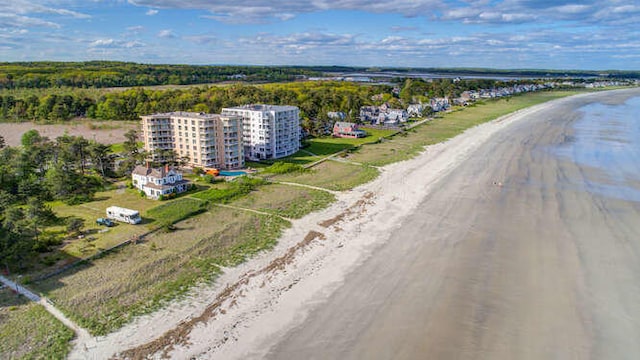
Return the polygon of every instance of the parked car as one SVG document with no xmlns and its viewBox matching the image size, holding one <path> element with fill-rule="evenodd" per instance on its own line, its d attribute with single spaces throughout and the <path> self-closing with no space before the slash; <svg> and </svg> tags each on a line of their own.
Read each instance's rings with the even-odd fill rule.
<svg viewBox="0 0 640 360">
<path fill-rule="evenodd" d="M 114 226 L 114 222 L 107 218 L 99 218 L 96 220 L 96 224 L 105 226 L 110 227 Z"/>
</svg>

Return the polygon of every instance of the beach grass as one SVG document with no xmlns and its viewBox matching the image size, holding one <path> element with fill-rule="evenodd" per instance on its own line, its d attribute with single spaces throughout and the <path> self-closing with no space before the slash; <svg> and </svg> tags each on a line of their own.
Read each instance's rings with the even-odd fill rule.
<svg viewBox="0 0 640 360">
<path fill-rule="evenodd" d="M 120 327 L 137 315 L 150 312 L 181 295 L 198 283 L 213 281 L 220 271 L 220 266 L 234 266 L 261 250 L 272 248 L 283 229 L 291 225 L 278 217 L 255 214 L 240 210 L 214 208 L 198 216 L 176 223 L 174 231 L 157 233 L 147 238 L 144 242 L 122 248 L 105 256 L 79 266 L 61 275 L 33 284 L 34 288 L 44 294 L 73 319 L 95 335 L 103 335 Z"/>
<path fill-rule="evenodd" d="M 294 173 L 278 175 L 271 178 L 272 181 L 290 182 L 314 186 L 330 190 L 337 191 L 349 190 L 357 186 L 368 182 L 376 178 L 380 172 L 377 169 L 372 167 L 334 161 L 325 161 L 302 173 Z"/>
<path fill-rule="evenodd" d="M 51 315 L 41 305 L 31 302 L 24 297 L 17 295 L 7 288 L 2 288 L 0 292 L 0 358 L 5 359 L 64 359 L 70 351 L 70 341 L 74 338 L 74 333 Z"/>
<path fill-rule="evenodd" d="M 312 212 L 326 208 L 330 204 L 335 201 L 335 196 L 327 192 L 323 191 L 300 187 L 277 184 L 270 184 L 259 188 L 249 196 L 242 198 L 230 203 L 230 205 L 270 213 L 276 215 L 294 219 L 300 218 Z"/>
</svg>

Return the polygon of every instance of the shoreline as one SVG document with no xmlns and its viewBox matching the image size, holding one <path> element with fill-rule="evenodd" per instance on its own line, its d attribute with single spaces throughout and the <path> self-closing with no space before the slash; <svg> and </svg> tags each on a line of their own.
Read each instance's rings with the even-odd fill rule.
<svg viewBox="0 0 640 360">
<path fill-rule="evenodd" d="M 301 323 L 314 306 L 323 302 L 343 283 L 348 274 L 365 261 L 375 250 L 390 241 L 390 235 L 402 220 L 411 213 L 445 176 L 471 155 L 475 149 L 501 130 L 537 112 L 574 98 L 595 95 L 591 93 L 555 100 L 518 111 L 469 129 L 462 134 L 445 142 L 430 146 L 415 158 L 386 166 L 376 180 L 339 195 L 337 201 L 329 208 L 293 222 L 292 228 L 286 230 L 273 250 L 261 254 L 236 268 L 226 269 L 214 285 L 199 288 L 192 297 L 172 304 L 157 313 L 143 316 L 113 334 L 94 339 L 91 343 L 78 344 L 69 358 L 108 358 L 111 354 L 142 345 L 176 327 L 180 321 L 190 319 L 208 311 L 208 317 L 184 330 L 182 339 L 162 339 L 155 345 L 178 343 L 170 354 L 172 358 L 206 357 L 223 359 L 264 357 L 272 346 L 292 328 Z M 217 307 L 212 309 L 209 305 L 225 287 L 232 289 L 231 294 L 220 301 Z M 288 253 L 293 254 L 282 267 L 269 268 L 272 263 Z M 309 235 L 312 230 L 319 235 L 296 248 Z M 139 348 L 139 354 L 153 354 L 152 348 Z"/>
</svg>

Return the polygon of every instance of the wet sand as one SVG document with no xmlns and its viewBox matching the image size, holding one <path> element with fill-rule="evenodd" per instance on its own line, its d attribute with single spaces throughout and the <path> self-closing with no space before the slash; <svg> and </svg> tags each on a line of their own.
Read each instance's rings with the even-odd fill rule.
<svg viewBox="0 0 640 360">
<path fill-rule="evenodd" d="M 576 184 L 601 176 L 600 170 L 559 157 L 549 149 L 571 139 L 573 132 L 571 125 L 578 115 L 572 110 L 588 101 L 582 98 L 549 107 L 498 133 L 440 181 L 401 224 L 386 243 L 346 276 L 345 282 L 322 304 L 314 306 L 305 319 L 274 343 L 269 352 L 269 359 L 637 359 L 640 353 L 640 203 L 591 193 Z M 625 93 L 600 95 L 613 102 L 625 99 Z"/>
</svg>

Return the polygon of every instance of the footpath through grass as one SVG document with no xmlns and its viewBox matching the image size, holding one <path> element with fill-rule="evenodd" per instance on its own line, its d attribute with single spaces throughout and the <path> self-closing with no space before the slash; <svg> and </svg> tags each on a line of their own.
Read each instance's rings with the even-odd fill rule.
<svg viewBox="0 0 640 360">
<path fill-rule="evenodd" d="M 214 184 L 210 189 L 185 198 L 161 204 L 148 210 L 147 214 L 154 217 L 154 223 L 163 222 L 176 224 L 149 236 L 141 243 L 130 245 L 49 279 L 33 284 L 34 289 L 43 293 L 74 320 L 94 334 L 101 335 L 112 331 L 127 323 L 135 316 L 153 311 L 170 301 L 184 294 L 196 284 L 213 282 L 223 267 L 235 266 L 260 251 L 271 248 L 290 223 L 278 216 L 297 218 L 326 207 L 336 199 L 331 194 L 321 191 L 267 183 L 260 179 L 241 178 L 235 182 Z M 215 191 L 230 195 L 225 202 L 233 206 L 257 210 L 279 216 L 261 215 L 246 211 L 210 206 L 209 200 L 213 197 L 219 200 Z"/>
<path fill-rule="evenodd" d="M 168 301 L 176 298 L 198 283 L 213 281 L 220 271 L 220 266 L 234 266 L 261 250 L 272 248 L 283 229 L 291 225 L 278 217 L 259 215 L 239 210 L 213 208 L 204 214 L 176 223 L 174 231 L 155 234 L 142 243 L 128 246 L 60 275 L 35 284 L 34 288 L 53 300 L 56 305 L 81 325 L 97 335 L 103 335 L 120 327 L 130 321 L 133 316 L 153 311 Z"/>
<path fill-rule="evenodd" d="M 70 341 L 74 338 L 74 333 L 51 315 L 41 305 L 31 302 L 22 296 L 18 296 L 6 287 L 0 290 L 0 359 L 65 359 L 70 350 Z"/>
</svg>

